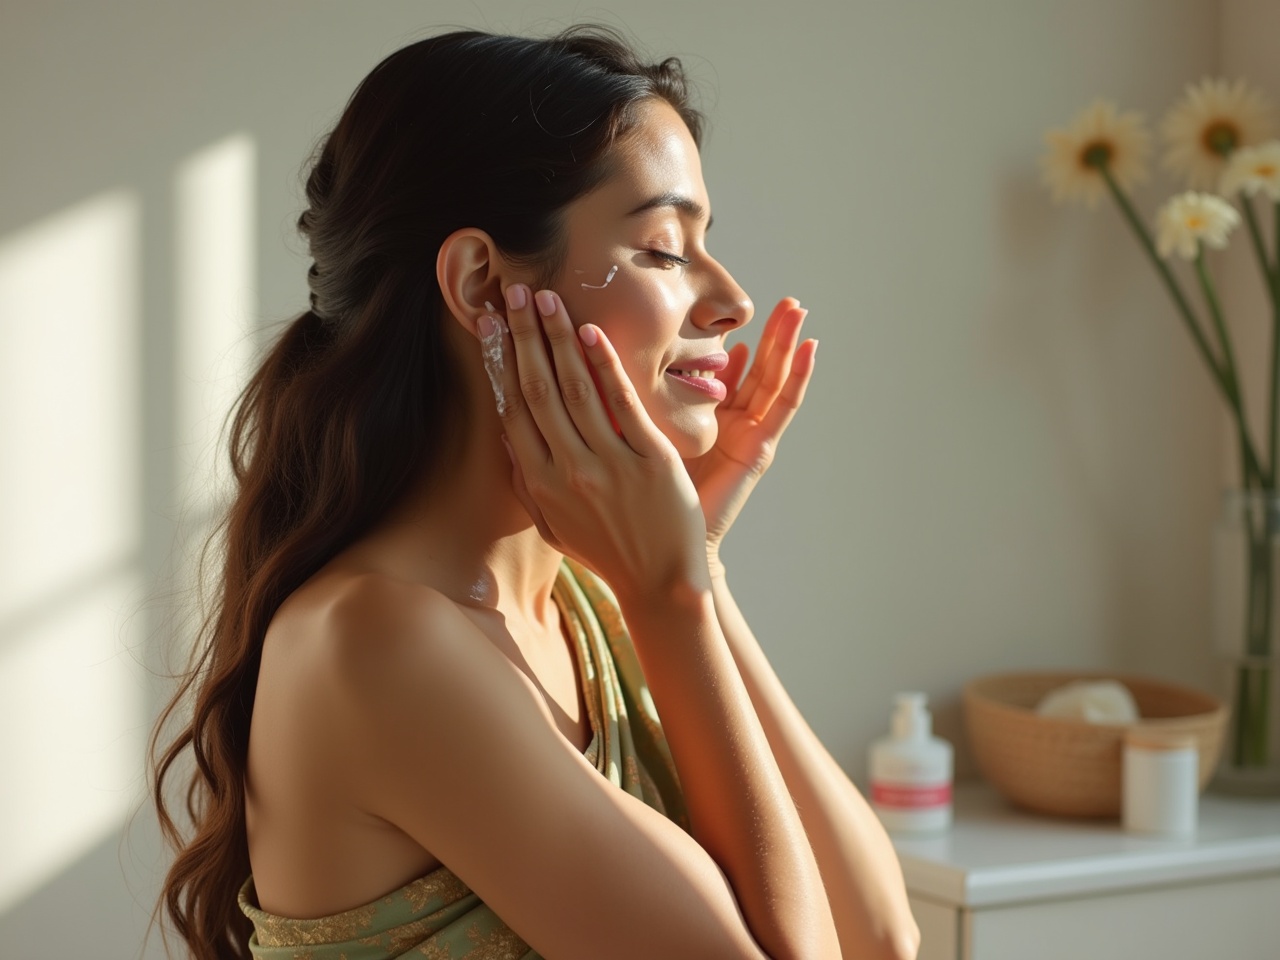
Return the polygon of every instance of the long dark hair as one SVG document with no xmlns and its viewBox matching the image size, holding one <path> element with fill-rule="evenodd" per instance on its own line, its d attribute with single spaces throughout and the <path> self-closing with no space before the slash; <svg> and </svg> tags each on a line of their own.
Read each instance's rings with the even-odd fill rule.
<svg viewBox="0 0 1280 960">
<path fill-rule="evenodd" d="M 152 734 L 150 783 L 164 835 L 177 854 L 163 886 L 160 906 L 197 959 L 247 958 L 251 926 L 236 906 L 237 891 L 250 872 L 243 800 L 248 741 L 264 632 L 284 598 L 389 510 L 410 486 L 436 478 L 468 426 L 460 375 L 447 351 L 434 258 L 444 238 L 463 226 L 486 230 L 503 253 L 548 278 L 558 271 L 563 252 L 561 211 L 609 176 L 610 147 L 635 124 L 640 104 L 658 97 L 674 106 L 699 142 L 702 128 L 677 59 L 646 65 L 616 34 L 598 27 L 577 27 L 544 41 L 463 31 L 422 40 L 387 57 L 363 80 L 315 157 L 305 186 L 309 205 L 297 224 L 311 246 L 311 307 L 285 329 L 241 394 L 230 427 L 230 457 L 238 491 L 220 529 L 222 574 L 188 670 Z M 165 778 L 189 748 L 196 764 L 185 797 L 193 833 L 187 838 L 165 805 Z M 164 739 L 168 721 L 190 700 L 191 716 L 174 739 Z"/>
</svg>

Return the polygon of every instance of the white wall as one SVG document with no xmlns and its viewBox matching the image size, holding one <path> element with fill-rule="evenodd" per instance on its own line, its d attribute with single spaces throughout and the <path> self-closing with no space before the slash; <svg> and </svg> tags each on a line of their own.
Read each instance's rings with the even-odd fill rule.
<svg viewBox="0 0 1280 960">
<path fill-rule="evenodd" d="M 136 955 L 162 864 L 146 814 L 123 848 L 119 827 L 142 793 L 136 757 L 164 686 L 145 679 L 165 638 L 163 577 L 182 514 L 196 530 L 208 509 L 190 483 L 252 333 L 304 305 L 306 261 L 294 233 L 302 162 L 368 68 L 399 45 L 452 24 L 539 33 L 583 18 L 623 24 L 656 55 L 681 54 L 701 84 L 713 122 L 704 164 L 718 222 L 711 242 L 762 310 L 791 293 L 811 307 L 807 330 L 822 340 L 816 381 L 775 465 L 726 547 L 732 585 L 777 668 L 821 736 L 857 779 L 895 689 L 923 688 L 937 700 L 943 731 L 959 737 L 957 697 L 964 680 L 987 671 L 1045 667 L 1121 667 L 1208 685 L 1207 551 L 1225 449 L 1222 415 L 1204 372 L 1116 211 L 1052 208 L 1035 178 L 1042 133 L 1102 94 L 1157 119 L 1186 83 L 1218 68 L 1220 49 L 1280 99 L 1280 77 L 1247 3 L 1209 0 L 1041 0 L 634 3 L 403 2 L 49 3 L 7 0 L 0 20 L 0 503 L 0 569 L 28 585 L 0 591 L 0 704 L 0 764 L 0 849 L 25 837 L 21 864 L 0 853 L 0 956 Z M 1137 197 L 1150 212 L 1168 191 L 1154 186 Z"/>
</svg>

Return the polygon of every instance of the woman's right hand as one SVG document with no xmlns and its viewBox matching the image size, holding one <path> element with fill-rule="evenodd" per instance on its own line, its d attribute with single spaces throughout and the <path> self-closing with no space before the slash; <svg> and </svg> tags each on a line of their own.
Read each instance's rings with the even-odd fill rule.
<svg viewBox="0 0 1280 960">
<path fill-rule="evenodd" d="M 812 849 L 717 619 L 708 567 L 705 520 L 697 491 L 676 449 L 649 417 L 616 354 L 598 327 L 588 324 L 576 333 L 559 297 L 547 290 L 532 298 L 526 286 L 506 290 L 510 334 L 499 333 L 503 363 L 495 378 L 505 400 L 500 407 L 512 453 L 514 489 L 546 541 L 600 575 L 613 589 L 664 728 L 689 813 L 690 835 L 699 849 L 676 849 L 680 828 L 649 834 L 649 842 L 632 832 L 630 874 L 662 879 L 651 885 L 628 884 L 648 899 L 669 895 L 668 884 L 682 884 L 680 911 L 707 918 L 707 923 L 681 921 L 683 950 L 643 951 L 643 955 L 823 960 L 840 955 L 837 934 Z M 620 790 L 612 807 L 590 804 L 584 792 L 579 818 L 612 828 L 616 813 L 642 824 Z M 563 889 L 601 886 L 582 877 L 607 877 L 588 854 L 568 864 L 576 876 Z M 731 913 L 745 921 L 745 928 L 723 923 L 726 885 L 732 892 Z M 552 816 L 573 818 L 576 810 L 558 798 Z M 471 717 L 484 710 L 468 699 Z"/>
<path fill-rule="evenodd" d="M 533 295 L 527 286 L 518 283 L 505 290 L 508 332 L 494 313 L 482 318 L 480 331 L 491 378 L 501 389 L 503 401 L 498 405 L 513 466 L 513 488 L 546 542 L 601 575 L 624 603 L 627 597 L 651 597 L 676 585 L 709 588 L 705 543 L 705 522 L 697 493 L 676 449 L 650 419 L 611 344 L 599 328 L 588 323 L 576 332 L 560 297 L 547 289 Z"/>
</svg>

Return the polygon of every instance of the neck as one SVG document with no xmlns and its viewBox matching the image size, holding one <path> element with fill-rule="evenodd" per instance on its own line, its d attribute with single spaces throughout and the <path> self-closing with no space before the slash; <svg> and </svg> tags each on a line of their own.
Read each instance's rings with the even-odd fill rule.
<svg viewBox="0 0 1280 960">
<path fill-rule="evenodd" d="M 511 467 L 496 427 L 491 431 L 473 431 L 461 463 L 452 467 L 440 483 L 409 495 L 375 530 L 367 541 L 407 578 L 430 584 L 460 604 L 496 610 L 532 623 L 545 624 L 552 619 L 551 591 L 563 556 L 544 541 L 511 487 Z"/>
<path fill-rule="evenodd" d="M 551 593 L 563 555 L 544 542 L 513 489 L 511 465 L 501 440 L 502 422 L 495 411 L 491 389 L 479 362 L 466 372 L 471 415 L 462 419 L 467 425 L 459 453 L 433 483 L 420 485 L 402 500 L 360 543 L 358 549 L 367 563 L 393 575 L 430 585 L 461 604 L 494 610 L 540 627 L 557 621 Z"/>
<path fill-rule="evenodd" d="M 512 467 L 501 440 L 504 425 L 496 411 L 492 389 L 483 364 L 479 343 L 446 318 L 450 351 L 462 374 L 463 396 L 458 397 L 464 434 L 437 478 L 412 490 L 360 543 L 366 563 L 393 575 L 430 585 L 458 603 L 495 611 L 537 627 L 558 622 L 558 613 L 550 596 L 563 556 L 544 541 L 512 488 Z"/>
</svg>

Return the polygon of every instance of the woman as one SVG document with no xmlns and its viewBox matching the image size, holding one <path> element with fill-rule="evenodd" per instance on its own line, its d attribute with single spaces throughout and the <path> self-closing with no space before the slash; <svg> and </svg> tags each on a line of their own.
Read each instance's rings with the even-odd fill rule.
<svg viewBox="0 0 1280 960">
<path fill-rule="evenodd" d="M 194 693 L 192 722 L 159 757 L 154 786 L 163 822 L 179 851 L 163 894 L 172 921 L 197 957 L 511 957 L 816 958 L 914 955 L 918 939 L 893 851 L 874 817 L 788 699 L 731 597 L 718 548 L 802 399 L 814 366 L 815 340 L 797 344 L 804 311 L 786 299 L 772 313 L 749 371 L 746 346 L 724 352 L 724 337 L 751 320 L 752 303 L 704 245 L 711 212 L 697 154 L 701 127 L 676 60 L 647 66 L 607 31 L 577 28 L 547 41 L 459 32 L 422 41 L 387 57 L 360 86 L 314 162 L 300 227 L 310 241 L 312 308 L 287 329 L 242 395 L 231 438 L 239 493 L 227 520 L 225 578 L 200 661 L 173 702 Z M 194 837 L 184 845 L 163 804 L 164 775 L 188 746 L 196 756 Z"/>
</svg>

